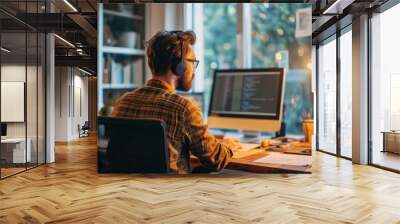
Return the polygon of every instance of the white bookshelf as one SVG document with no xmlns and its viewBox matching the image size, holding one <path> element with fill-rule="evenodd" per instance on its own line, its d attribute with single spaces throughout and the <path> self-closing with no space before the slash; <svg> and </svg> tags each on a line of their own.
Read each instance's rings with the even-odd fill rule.
<svg viewBox="0 0 400 224">
<path fill-rule="evenodd" d="M 136 32 L 139 36 L 139 40 L 145 40 L 145 19 L 146 13 L 145 6 L 140 4 L 136 5 L 129 11 L 127 9 L 121 9 L 119 5 L 110 3 L 100 3 L 98 13 L 98 43 L 98 111 L 102 108 L 106 100 L 111 96 L 113 100 L 119 95 L 132 90 L 143 87 L 145 78 L 145 52 L 143 43 L 138 43 L 139 46 L 132 48 L 118 46 L 118 37 L 124 32 Z M 105 38 L 114 40 L 106 44 Z M 127 63 L 130 66 L 126 67 Z"/>
</svg>

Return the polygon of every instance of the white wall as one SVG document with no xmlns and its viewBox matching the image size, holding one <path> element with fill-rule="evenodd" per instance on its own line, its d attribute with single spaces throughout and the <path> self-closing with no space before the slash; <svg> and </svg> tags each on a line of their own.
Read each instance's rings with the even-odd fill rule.
<svg viewBox="0 0 400 224">
<path fill-rule="evenodd" d="M 25 77 L 26 73 L 26 69 L 25 65 L 20 65 L 14 64 L 16 65 L 2 65 L 1 70 L 1 81 L 5 82 L 10 81 L 26 82 Z M 8 123 L 7 128 L 7 137 L 25 137 L 25 122 L 14 122 L 12 123 Z M 27 88 L 27 97 L 31 99 L 27 99 L 27 106 L 32 108 L 33 106 L 36 108 L 36 88 Z M 36 113 L 28 113 L 27 116 L 28 122 L 36 121 Z M 27 68 L 28 74 L 36 73 L 36 67 L 28 66 Z M 29 86 L 36 86 L 36 82 L 32 83 L 34 81 L 28 75 L 29 82 Z M 28 124 L 28 128 L 34 126 L 29 124 Z M 1 110 L 7 110 L 7 108 L 1 108 Z M 28 105 L 32 103 L 30 102 L 35 102 L 33 105 Z M 36 129 L 36 125 L 34 128 Z M 28 132 L 29 134 L 29 129 Z"/>
<path fill-rule="evenodd" d="M 145 36 L 146 41 L 159 31 L 168 30 L 168 31 L 177 30 L 182 30 L 184 27 L 183 16 L 183 4 L 177 3 L 152 3 L 150 4 L 146 4 L 146 24 L 145 22 L 146 30 L 146 38 Z M 147 60 L 146 62 L 146 80 L 151 78 L 151 72 L 147 65 Z"/>
<path fill-rule="evenodd" d="M 173 30 L 193 30 L 194 32 L 201 33 L 203 32 L 202 4 L 183 3 L 154 3 L 147 5 L 146 30 L 146 40 L 158 32 L 164 30 L 172 31 Z M 204 89 L 204 37 L 198 34 L 196 43 L 194 46 L 194 51 L 196 52 L 196 56 L 201 62 L 196 70 L 195 83 L 194 81 L 193 91 L 198 92 L 202 92 Z M 151 73 L 146 65 L 146 70 L 147 78 L 150 78 Z"/>
<path fill-rule="evenodd" d="M 66 67 L 56 67 L 55 70 L 55 141 L 66 141 L 69 139 L 68 134 L 70 132 L 69 129 L 68 119 L 70 115 L 69 114 L 69 96 L 68 94 L 69 90 L 70 78 L 68 75 L 70 70 Z"/>
<path fill-rule="evenodd" d="M 181 3 L 166 3 L 168 4 L 164 4 L 165 10 L 164 25 L 164 29 L 170 31 L 175 30 L 179 30 L 183 29 L 183 4 Z M 161 18 L 163 17 L 159 17 L 158 20 L 163 21 Z"/>
<path fill-rule="evenodd" d="M 72 111 L 72 115 L 71 126 L 72 127 L 71 134 L 72 138 L 78 138 L 79 136 L 78 129 L 78 125 L 83 126 L 84 122 L 89 120 L 88 117 L 88 108 L 89 104 L 88 99 L 88 77 L 86 76 L 82 76 L 82 73 L 76 74 L 77 70 L 75 70 L 74 80 L 73 84 L 74 86 L 74 90 L 72 98 L 74 99 Z"/>
<path fill-rule="evenodd" d="M 88 78 L 76 68 L 66 67 L 56 67 L 56 76 L 55 107 L 55 141 L 70 141 L 79 137 L 78 129 L 78 125 L 83 125 L 85 121 L 88 121 Z"/>
<path fill-rule="evenodd" d="M 15 64 L 17 65 L 2 65 L 1 68 L 1 81 L 18 81 L 25 82 L 25 65 L 19 65 Z M 19 122 L 17 123 L 8 123 L 7 126 L 7 137 L 25 137 L 25 123 L 23 122 Z M 7 110 L 7 108 L 1 108 L 1 110 Z"/>
<path fill-rule="evenodd" d="M 26 108 L 22 108 L 24 114 L 26 109 L 27 120 L 24 122 L 7 122 L 7 138 L 25 138 L 25 133 L 29 141 L 32 153 L 32 161 L 35 162 L 37 157 L 40 163 L 44 163 L 44 133 L 45 135 L 44 127 L 45 123 L 43 111 L 44 111 L 44 75 L 41 67 L 31 66 L 27 66 L 19 64 L 4 64 L 1 68 L 1 82 L 13 81 L 24 82 L 26 85 Z M 10 110 L 10 108 L 1 108 L 2 111 L 6 110 Z M 36 156 L 38 152 L 40 156 Z"/>
</svg>

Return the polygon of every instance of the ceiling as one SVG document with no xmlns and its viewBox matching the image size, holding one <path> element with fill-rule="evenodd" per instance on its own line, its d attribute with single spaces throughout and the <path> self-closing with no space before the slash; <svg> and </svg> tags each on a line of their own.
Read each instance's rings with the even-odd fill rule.
<svg viewBox="0 0 400 224">
<path fill-rule="evenodd" d="M 319 43 L 321 41 L 327 38 L 333 34 L 339 29 L 341 29 L 351 24 L 353 18 L 365 13 L 371 12 L 378 8 L 389 1 L 387 0 L 310 0 L 306 2 L 312 3 L 313 12 L 312 27 L 313 44 Z"/>
<path fill-rule="evenodd" d="M 97 2 L 111 3 L 154 2 L 164 2 L 166 1 L 132 0 L 21 0 L 0 0 L 0 28 L 3 33 L 38 32 L 53 32 L 59 35 L 63 39 L 57 38 L 55 41 L 56 65 L 71 65 L 83 67 L 96 74 L 97 44 Z M 311 3 L 313 15 L 312 22 L 313 43 L 317 43 L 321 40 L 331 35 L 335 32 L 338 27 L 345 26 L 351 23 L 352 17 L 359 15 L 359 14 L 377 8 L 389 0 L 275 0 L 271 0 L 270 3 L 277 2 L 300 2 Z M 4 38 L 10 38 L 8 48 L 15 48 L 14 53 L 23 52 L 21 47 L 25 47 L 25 39 L 21 40 L 15 35 L 10 34 Z M 33 45 L 29 43 L 27 53 L 34 52 Z M 219 0 L 210 0 L 209 2 L 221 1 Z M 70 44 L 67 43 L 61 39 L 67 40 Z"/>
<path fill-rule="evenodd" d="M 2 45 L 13 51 L 7 54 L 10 58 L 22 58 L 23 55 L 33 56 L 38 49 L 35 45 L 25 43 L 25 35 L 18 35 L 18 33 L 23 33 L 27 32 L 28 42 L 31 38 L 30 32 L 35 33 L 39 33 L 50 32 L 58 35 L 55 39 L 55 45 L 56 65 L 78 66 L 95 74 L 97 66 L 96 60 L 97 58 L 97 1 L 89 0 L 6 0 L 0 0 L 0 28 L 2 32 L 2 38 L 6 38 L 2 41 Z"/>
</svg>

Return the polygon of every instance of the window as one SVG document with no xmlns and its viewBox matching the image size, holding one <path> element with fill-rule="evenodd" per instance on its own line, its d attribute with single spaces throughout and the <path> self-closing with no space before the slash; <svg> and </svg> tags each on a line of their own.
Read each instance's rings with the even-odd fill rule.
<svg viewBox="0 0 400 224">
<path fill-rule="evenodd" d="M 398 26 L 398 21 L 400 21 L 400 5 L 397 5 L 380 14 L 375 15 L 371 20 L 372 24 L 372 38 L 371 36 L 372 43 L 371 50 L 372 54 L 371 95 L 371 110 L 372 160 L 373 164 L 387 167 L 393 169 L 400 170 L 400 158 L 399 154 L 400 134 L 397 132 L 391 133 L 391 131 L 400 131 L 400 105 L 398 97 L 400 94 L 400 65 L 398 57 L 400 50 L 400 31 L 393 28 Z M 385 142 L 383 132 L 390 132 L 385 134 L 387 138 Z"/>
<path fill-rule="evenodd" d="M 341 120 L 340 129 L 340 140 L 341 146 L 340 148 L 342 156 L 350 158 L 352 157 L 352 33 L 350 29 L 349 31 L 341 35 L 340 40 L 340 122 Z"/>
<path fill-rule="evenodd" d="M 212 70 L 218 68 L 229 68 L 236 67 L 237 62 L 236 57 L 236 35 L 237 31 L 236 2 L 231 4 L 204 4 L 203 13 L 204 11 L 204 41 L 205 51 L 204 53 L 206 69 L 205 71 L 206 79 L 210 78 L 212 75 Z"/>
<path fill-rule="evenodd" d="M 302 122 L 305 117 L 312 117 L 313 109 L 313 98 L 311 90 L 311 36 L 301 37 L 296 37 L 296 11 L 309 7 L 309 4 L 251 4 L 252 31 L 251 36 L 252 49 L 251 60 L 253 68 L 266 67 L 282 67 L 287 69 L 285 87 L 284 120 L 286 127 L 286 133 L 292 135 L 302 135 L 303 130 L 303 126 Z"/>
<path fill-rule="evenodd" d="M 0 147 L 0 179 L 10 176 L 45 163 L 45 77 L 45 66 L 46 54 L 45 50 L 46 40 L 45 34 L 40 31 L 24 25 L 14 25 L 19 23 L 15 23 L 14 19 L 5 13 L 1 12 L 2 21 L 7 20 L 11 23 L 2 23 L 0 29 L 0 89 L 1 133 L 2 139 Z M 27 2 L 14 2 L 10 1 L 5 5 L 16 6 L 18 10 L 18 15 L 23 18 L 27 13 L 41 13 L 43 1 Z"/>
<path fill-rule="evenodd" d="M 213 77 L 213 71 L 216 69 L 222 69 L 235 68 L 237 64 L 236 46 L 237 20 L 236 14 L 237 12 L 237 3 L 224 4 L 203 4 L 203 19 L 204 33 L 203 31 L 204 39 L 204 82 L 205 90 L 204 88 L 205 104 L 205 111 L 208 111 L 209 100 L 211 93 L 211 88 Z"/>
<path fill-rule="evenodd" d="M 313 109 L 313 99 L 311 89 L 311 36 L 301 37 L 296 38 L 296 10 L 307 8 L 310 4 L 239 4 L 235 3 L 223 4 L 208 4 L 193 4 L 189 7 L 193 13 L 186 13 L 186 17 L 191 17 L 194 21 L 185 23 L 193 25 L 185 28 L 193 28 L 202 42 L 195 44 L 200 46 L 204 44 L 203 51 L 200 47 L 195 49 L 198 56 L 203 57 L 204 61 L 204 90 L 206 108 L 209 102 L 213 71 L 216 69 L 250 67 L 254 68 L 283 67 L 287 69 L 286 80 L 284 121 L 286 126 L 286 133 L 290 135 L 302 135 L 303 129 L 302 121 L 307 116 L 312 117 Z M 201 26 L 197 25 L 199 20 L 203 21 Z M 202 80 L 196 79 L 197 83 Z"/>
<path fill-rule="evenodd" d="M 333 37 L 330 41 L 324 44 L 319 46 L 318 51 L 318 94 L 317 98 L 318 102 L 318 148 L 324 151 L 336 154 L 336 138 L 337 134 L 336 121 L 336 55 L 336 37 Z"/>
</svg>

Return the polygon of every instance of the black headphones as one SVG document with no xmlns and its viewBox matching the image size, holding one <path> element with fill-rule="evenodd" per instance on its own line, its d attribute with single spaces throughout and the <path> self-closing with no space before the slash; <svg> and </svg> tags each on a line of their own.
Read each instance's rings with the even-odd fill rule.
<svg viewBox="0 0 400 224">
<path fill-rule="evenodd" d="M 180 43 L 181 50 L 181 54 L 179 58 L 175 55 L 176 51 L 176 45 L 167 47 L 167 52 L 165 52 L 165 57 L 169 57 L 171 62 L 171 69 L 172 71 L 175 75 L 180 77 L 184 75 L 186 70 L 186 65 L 183 58 L 183 40 L 181 35 L 182 31 L 164 31 L 162 34 L 162 38 L 163 39 L 159 40 L 159 44 L 163 44 L 163 42 L 165 39 L 175 35 Z M 152 57 L 156 57 L 155 53 Z"/>
<path fill-rule="evenodd" d="M 175 56 L 175 55 L 173 51 L 171 53 L 171 69 L 174 74 L 179 77 L 184 76 L 186 69 L 186 65 L 184 61 L 183 54 L 183 40 L 181 36 L 178 34 L 182 32 L 183 31 L 170 31 L 169 34 L 172 35 L 176 35 L 180 43 L 181 52 L 180 57 Z"/>
</svg>

